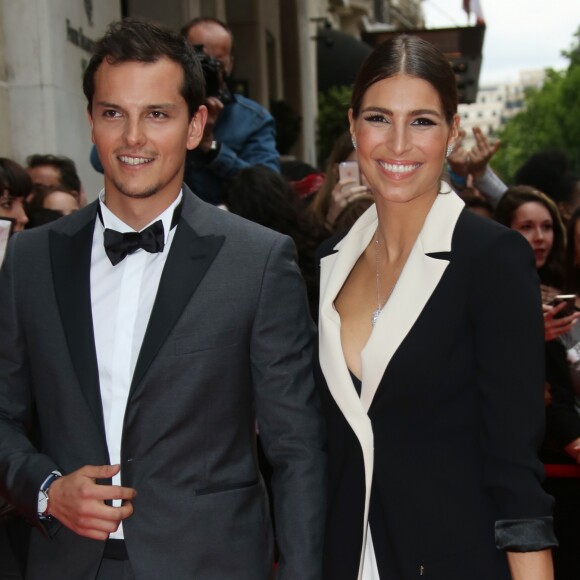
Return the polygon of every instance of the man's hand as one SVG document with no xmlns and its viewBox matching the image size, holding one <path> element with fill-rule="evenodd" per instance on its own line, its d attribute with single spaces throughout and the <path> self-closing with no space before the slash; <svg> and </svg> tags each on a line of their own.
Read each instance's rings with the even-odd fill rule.
<svg viewBox="0 0 580 580">
<path fill-rule="evenodd" d="M 137 493 L 135 489 L 119 486 L 96 484 L 95 479 L 108 479 L 119 473 L 120 465 L 105 466 L 85 466 L 70 474 L 57 478 L 49 487 L 48 515 L 53 516 L 69 529 L 82 536 L 93 539 L 104 541 L 108 539 L 109 534 L 117 530 L 121 521 L 129 517 L 133 512 L 133 507 L 130 502 L 134 499 Z M 113 507 L 105 504 L 105 500 L 123 500 L 123 506 Z"/>
<path fill-rule="evenodd" d="M 361 197 L 371 194 L 370 189 L 365 185 L 360 185 L 352 181 L 338 181 L 335 185 L 331 193 L 330 206 L 326 218 L 327 224 L 332 225 L 344 209 L 352 202 Z"/>
<path fill-rule="evenodd" d="M 208 97 L 205 102 L 208 113 L 204 131 L 203 137 L 199 145 L 199 149 L 204 152 L 209 151 L 211 145 L 214 140 L 214 127 L 225 105 L 216 97 Z"/>
<path fill-rule="evenodd" d="M 577 438 L 565 446 L 564 449 L 568 455 L 572 457 L 576 463 L 580 463 L 580 438 Z"/>
<path fill-rule="evenodd" d="M 452 171 L 458 176 L 465 177 L 469 174 L 469 155 L 462 144 L 467 132 L 460 128 L 459 133 L 452 152 L 447 158 L 447 160 Z"/>
<path fill-rule="evenodd" d="M 466 134 L 464 130 L 460 130 L 454 149 L 447 159 L 451 169 L 456 175 L 466 177 L 470 173 L 475 179 L 483 177 L 490 160 L 500 147 L 500 142 L 498 139 L 491 144 L 478 126 L 472 129 L 475 140 L 475 145 L 467 152 L 462 143 Z"/>
<path fill-rule="evenodd" d="M 486 169 L 489 162 L 500 146 L 500 141 L 495 139 L 494 143 L 490 143 L 479 127 L 474 127 L 472 131 L 475 138 L 475 144 L 471 149 L 468 156 L 469 166 L 469 171 L 475 179 L 480 178 L 484 175 Z"/>
</svg>

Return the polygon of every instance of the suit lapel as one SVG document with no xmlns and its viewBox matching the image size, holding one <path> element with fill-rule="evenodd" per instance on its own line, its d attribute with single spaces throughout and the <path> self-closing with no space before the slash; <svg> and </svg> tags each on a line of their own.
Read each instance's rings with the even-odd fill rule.
<svg viewBox="0 0 580 580">
<path fill-rule="evenodd" d="M 187 217 L 192 215 L 191 203 L 193 194 L 184 191 L 184 206 L 162 275 L 150 318 L 137 361 L 132 381 L 130 397 L 141 381 L 156 355 L 180 317 L 199 284 L 224 243 L 226 237 L 212 235 L 200 236 L 195 232 Z"/>
<path fill-rule="evenodd" d="M 335 300 L 356 262 L 370 241 L 376 226 L 376 212 L 373 205 L 360 219 L 345 239 L 336 246 L 338 252 L 321 259 L 321 290 L 319 327 L 320 361 L 330 392 L 353 429 L 359 438 L 365 439 L 367 418 L 358 396 L 353 386 L 352 379 L 344 358 L 340 334 L 341 324 L 339 315 L 334 305 Z"/>
<path fill-rule="evenodd" d="M 319 328 L 319 354 L 321 367 L 331 394 L 359 441 L 362 450 L 365 473 L 365 498 L 364 519 L 362 523 L 363 548 L 361 554 L 361 567 L 363 560 L 364 547 L 366 539 L 369 503 L 374 465 L 374 440 L 371 422 L 356 392 L 344 357 L 340 334 L 340 317 L 334 306 L 334 301 L 356 262 L 370 241 L 376 228 L 377 220 L 375 207 L 371 206 L 359 219 L 347 236 L 336 247 L 338 252 L 321 259 L 321 286 Z"/>
<path fill-rule="evenodd" d="M 90 289 L 90 274 L 92 243 L 97 205 L 93 204 L 66 221 L 63 229 L 50 231 L 49 240 L 51 262 L 56 299 L 73 366 L 85 398 L 92 412 L 99 429 L 104 438 L 105 434 L 93 328 Z"/>
<path fill-rule="evenodd" d="M 464 205 L 455 193 L 451 192 L 447 184 L 442 184 L 441 193 L 437 197 L 426 219 L 422 229 L 413 247 L 391 297 L 385 306 L 366 345 L 361 354 L 363 379 L 361 395 L 361 403 L 367 413 L 387 367 L 395 353 L 409 332 L 436 288 L 448 265 L 450 260 L 434 258 L 428 255 L 433 253 L 450 252 L 453 232 L 457 221 Z"/>
</svg>

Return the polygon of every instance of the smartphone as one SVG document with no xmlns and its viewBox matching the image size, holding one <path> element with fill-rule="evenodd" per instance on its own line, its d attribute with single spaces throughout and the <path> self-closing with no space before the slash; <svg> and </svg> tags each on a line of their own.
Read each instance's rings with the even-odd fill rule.
<svg viewBox="0 0 580 580">
<path fill-rule="evenodd" d="M 359 166 L 357 161 L 346 161 L 339 163 L 339 180 L 342 182 L 354 182 L 353 185 L 360 185 L 360 175 Z"/>
<path fill-rule="evenodd" d="M 562 318 L 570 315 L 575 312 L 575 306 L 576 294 L 561 294 L 555 296 L 552 302 L 552 306 L 556 306 L 564 301 L 567 304 L 561 311 L 554 315 L 554 318 Z"/>
</svg>

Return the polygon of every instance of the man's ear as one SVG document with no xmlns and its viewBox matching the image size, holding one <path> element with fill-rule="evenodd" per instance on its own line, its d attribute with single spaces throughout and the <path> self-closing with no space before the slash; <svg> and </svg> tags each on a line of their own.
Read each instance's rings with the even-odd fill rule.
<svg viewBox="0 0 580 580">
<path fill-rule="evenodd" d="M 94 124 L 91 110 L 90 105 L 88 105 L 86 111 L 87 116 L 89 123 L 91 131 L 91 139 L 94 145 L 94 143 L 95 143 L 93 131 L 93 126 Z"/>
<path fill-rule="evenodd" d="M 455 114 L 452 121 L 450 134 L 448 139 L 449 145 L 455 146 L 460 134 L 460 118 L 459 114 Z"/>
<path fill-rule="evenodd" d="M 230 55 L 228 65 L 226 68 L 226 73 L 228 77 L 231 77 L 234 66 L 234 56 L 232 55 Z"/>
<path fill-rule="evenodd" d="M 208 113 L 206 105 L 201 105 L 190 121 L 189 126 L 186 148 L 189 150 L 195 149 L 199 144 L 203 136 Z"/>
</svg>

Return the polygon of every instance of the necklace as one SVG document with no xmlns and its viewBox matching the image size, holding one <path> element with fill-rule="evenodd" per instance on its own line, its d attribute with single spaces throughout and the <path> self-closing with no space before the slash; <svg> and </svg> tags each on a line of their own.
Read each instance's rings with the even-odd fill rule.
<svg viewBox="0 0 580 580">
<path fill-rule="evenodd" d="M 385 300 L 381 304 L 380 294 L 381 296 L 380 279 L 380 267 L 379 244 L 378 233 L 377 233 L 374 241 L 376 272 L 376 284 L 377 304 L 377 308 L 373 312 L 371 316 L 371 325 L 374 327 L 383 309 L 390 297 L 398 281 L 398 275 L 395 276 L 395 280 L 387 293 Z"/>
</svg>

